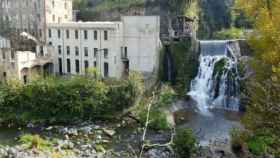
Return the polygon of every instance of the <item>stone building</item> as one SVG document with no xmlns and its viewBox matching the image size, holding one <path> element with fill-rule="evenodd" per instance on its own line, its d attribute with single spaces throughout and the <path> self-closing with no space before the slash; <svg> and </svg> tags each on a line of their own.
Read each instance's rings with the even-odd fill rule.
<svg viewBox="0 0 280 158">
<path fill-rule="evenodd" d="M 36 42 L 35 45 L 35 50 L 33 51 L 27 49 L 21 50 L 20 47 L 16 48 L 9 47 L 11 46 L 11 41 L 0 36 L 0 80 L 3 81 L 14 79 L 16 80 L 18 79 L 27 82 L 32 76 L 35 77 L 38 75 L 48 74 L 52 74 L 53 72 L 53 62 L 52 51 L 53 53 L 52 47 L 46 46 L 42 47 L 38 45 L 36 47 Z M 29 42 L 33 42 L 27 39 L 22 39 Z"/>
</svg>

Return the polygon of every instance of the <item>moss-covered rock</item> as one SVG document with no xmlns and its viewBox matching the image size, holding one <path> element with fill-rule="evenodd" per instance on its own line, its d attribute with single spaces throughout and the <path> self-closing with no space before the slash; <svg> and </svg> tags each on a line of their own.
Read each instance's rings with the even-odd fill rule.
<svg viewBox="0 0 280 158">
<path fill-rule="evenodd" d="M 220 76 L 223 71 L 225 70 L 225 66 L 227 63 L 227 59 L 225 58 L 223 58 L 221 59 L 215 63 L 214 69 L 213 72 L 213 77 L 218 76 L 216 75 Z"/>
<path fill-rule="evenodd" d="M 196 52 L 192 50 L 192 43 L 191 39 L 187 39 L 189 40 L 178 41 L 174 41 L 170 43 L 169 48 L 172 59 L 174 72 L 173 74 L 174 76 L 174 80 L 175 80 L 173 85 L 180 96 L 181 95 L 185 95 L 188 90 L 189 90 L 191 81 L 196 75 L 198 70 L 198 65 L 199 63 L 198 58 L 199 54 Z M 163 62 L 163 58 L 161 58 L 160 71 L 160 79 L 163 80 L 164 73 L 163 66 L 167 64 Z M 161 51 L 162 55 L 160 56 L 164 56 L 165 51 Z"/>
</svg>

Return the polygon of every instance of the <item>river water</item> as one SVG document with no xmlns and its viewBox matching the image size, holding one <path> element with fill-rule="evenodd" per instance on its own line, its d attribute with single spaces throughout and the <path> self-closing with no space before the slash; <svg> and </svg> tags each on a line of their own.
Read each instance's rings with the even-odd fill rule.
<svg viewBox="0 0 280 158">
<path fill-rule="evenodd" d="M 179 101 L 173 105 L 173 109 L 177 109 L 173 112 L 177 128 L 191 128 L 194 132 L 201 146 L 206 145 L 212 142 L 216 141 L 220 141 L 226 143 L 228 143 L 230 139 L 230 131 L 234 128 L 243 128 L 240 122 L 241 116 L 242 118 L 242 113 L 238 112 L 219 109 L 212 109 L 209 111 L 211 115 L 205 115 L 198 110 L 195 106 L 190 106 L 190 102 L 184 101 Z"/>
</svg>

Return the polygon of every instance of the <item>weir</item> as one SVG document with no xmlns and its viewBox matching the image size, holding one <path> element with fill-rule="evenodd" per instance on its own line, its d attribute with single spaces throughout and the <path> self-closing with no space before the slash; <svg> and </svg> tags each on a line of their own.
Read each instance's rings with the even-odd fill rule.
<svg viewBox="0 0 280 158">
<path fill-rule="evenodd" d="M 209 109 L 215 108 L 235 111 L 239 111 L 239 101 L 240 87 L 239 82 L 238 61 L 238 57 L 240 54 L 240 50 L 239 46 L 238 41 L 230 40 L 222 40 L 218 41 L 214 40 L 207 41 L 199 41 L 200 49 L 199 68 L 197 76 L 192 80 L 191 84 L 191 88 L 188 94 L 191 98 L 197 102 L 197 106 L 201 113 L 206 114 L 210 114 Z"/>
</svg>

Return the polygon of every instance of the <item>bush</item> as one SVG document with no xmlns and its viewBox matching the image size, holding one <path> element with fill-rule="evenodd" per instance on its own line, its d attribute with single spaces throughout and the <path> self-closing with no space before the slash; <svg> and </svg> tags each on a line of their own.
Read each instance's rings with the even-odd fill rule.
<svg viewBox="0 0 280 158">
<path fill-rule="evenodd" d="M 22 135 L 19 140 L 20 143 L 28 148 L 33 148 L 41 150 L 49 150 L 49 152 L 54 145 L 54 143 L 52 141 L 46 140 L 42 138 L 38 135 L 25 134 L 27 135 Z"/>
<path fill-rule="evenodd" d="M 223 40 L 228 39 L 236 39 L 245 38 L 245 35 L 243 30 L 238 28 L 232 28 L 228 29 L 224 29 L 220 31 L 214 33 L 214 38 Z"/>
<path fill-rule="evenodd" d="M 279 138 L 271 133 L 269 130 L 263 130 L 261 129 L 254 133 L 248 132 L 250 131 L 240 130 L 236 130 L 236 129 L 231 132 L 231 145 L 233 150 L 237 155 L 244 154 L 246 149 L 247 149 L 253 154 L 257 156 L 261 156 L 263 154 L 268 152 L 269 150 L 270 154 L 278 155 L 275 153 L 279 152 L 277 150 L 273 150 L 273 148 L 272 147 L 277 144 L 277 141 L 279 141 Z"/>
<path fill-rule="evenodd" d="M 174 140 L 174 144 L 173 146 L 175 150 L 178 157 L 181 158 L 190 158 L 195 153 L 197 148 L 197 144 L 198 144 L 196 139 L 191 129 L 177 129 L 176 134 Z"/>
<path fill-rule="evenodd" d="M 151 106 L 149 120 L 149 128 L 151 128 L 157 130 L 165 130 L 170 129 L 169 123 L 168 123 L 167 119 L 167 115 L 164 110 L 165 107 L 172 104 L 175 100 L 177 96 L 177 95 L 173 89 L 169 86 L 167 85 L 163 85 L 161 88 L 159 93 Z M 145 124 L 147 115 L 147 108 L 141 108 L 139 111 L 138 116 L 142 124 Z M 141 107 L 146 107 L 146 105 L 142 105 Z"/>
<path fill-rule="evenodd" d="M 245 140 L 247 137 L 247 133 L 244 131 L 242 131 L 238 129 L 233 129 L 231 132 L 231 146 L 232 150 L 235 154 L 240 155 L 241 153 L 241 155 L 245 153 L 245 144 L 246 146 Z"/>
<path fill-rule="evenodd" d="M 69 79 L 55 78 L 51 78 L 34 81 L 24 86 L 12 87 L 9 85 L 5 85 L 1 87 L 0 94 L 0 117 L 5 121 L 10 121 L 8 120 L 16 121 L 20 123 L 25 123 L 30 121 L 37 122 L 35 121 L 44 122 L 67 122 L 73 120 L 73 118 L 77 118 L 86 120 L 89 119 L 97 119 L 108 118 L 108 116 L 113 117 L 115 113 L 120 112 L 126 108 L 133 105 L 141 93 L 140 89 L 142 84 L 136 82 L 141 81 L 139 76 L 137 81 L 133 81 L 134 77 L 127 80 L 115 81 L 108 83 L 88 77 L 77 76 Z"/>
</svg>

